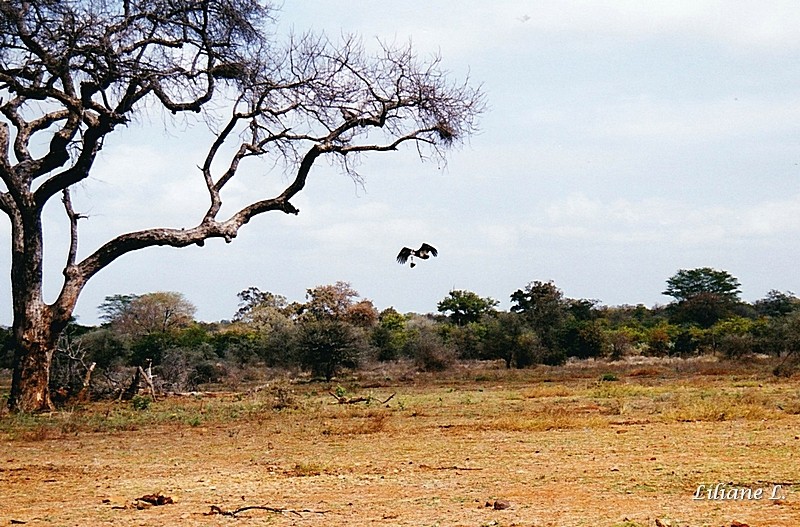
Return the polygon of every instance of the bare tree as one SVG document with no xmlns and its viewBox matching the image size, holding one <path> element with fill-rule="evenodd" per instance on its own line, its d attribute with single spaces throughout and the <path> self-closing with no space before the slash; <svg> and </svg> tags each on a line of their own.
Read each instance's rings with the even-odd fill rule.
<svg viewBox="0 0 800 527">
<path fill-rule="evenodd" d="M 49 367 L 58 336 L 69 320 L 82 289 L 91 277 L 125 253 L 153 246 L 183 247 L 217 237 L 230 242 L 254 216 L 271 211 L 298 214 L 290 200 L 304 188 L 312 166 L 321 157 L 333 158 L 346 173 L 359 180 L 355 162 L 360 154 L 394 150 L 406 142 L 416 146 L 421 156 L 438 155 L 473 131 L 483 104 L 482 93 L 467 83 L 451 84 L 437 60 L 420 61 L 410 48 L 383 47 L 380 53 L 370 56 L 355 37 L 335 43 L 322 36 L 304 35 L 279 44 L 270 27 L 275 13 L 269 3 L 246 0 L 45 0 L 37 2 L 10 0 L 0 3 L 0 208 L 11 221 L 11 271 L 15 352 L 10 408 L 33 412 L 51 407 L 48 385 Z M 210 199 L 208 208 L 195 224 L 182 229 L 156 228 L 120 234 L 84 257 L 78 258 L 78 224 L 85 216 L 73 209 L 70 189 L 87 179 L 107 136 L 154 107 L 176 114 L 214 115 L 207 121 L 214 134 L 204 158 L 197 161 Z M 226 217 L 220 217 L 224 189 L 250 157 L 270 157 L 290 173 L 284 189 L 274 197 L 253 195 L 250 203 Z M 72 238 L 65 260 L 63 285 L 56 300 L 48 304 L 42 299 L 43 251 L 42 210 L 49 201 L 61 197 Z M 216 111 L 227 107 L 227 116 Z"/>
</svg>

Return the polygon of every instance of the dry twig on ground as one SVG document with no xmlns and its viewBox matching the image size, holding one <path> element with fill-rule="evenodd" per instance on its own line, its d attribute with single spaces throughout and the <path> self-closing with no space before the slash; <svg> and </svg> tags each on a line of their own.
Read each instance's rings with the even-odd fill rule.
<svg viewBox="0 0 800 527">
<path fill-rule="evenodd" d="M 362 396 L 351 398 L 346 397 L 338 395 L 332 391 L 328 393 L 337 400 L 338 404 L 354 404 L 362 402 L 371 402 L 376 399 L 372 395 L 364 397 Z M 387 399 L 378 402 L 381 404 L 385 404 L 389 402 L 397 393 L 393 393 Z"/>
<path fill-rule="evenodd" d="M 220 515 L 234 517 L 243 512 L 250 510 L 263 510 L 275 513 L 290 513 L 302 517 L 301 513 L 324 514 L 329 511 L 318 511 L 307 509 L 298 510 L 266 506 L 245 506 L 229 511 L 215 505 L 210 505 L 210 511 L 204 515 Z"/>
</svg>

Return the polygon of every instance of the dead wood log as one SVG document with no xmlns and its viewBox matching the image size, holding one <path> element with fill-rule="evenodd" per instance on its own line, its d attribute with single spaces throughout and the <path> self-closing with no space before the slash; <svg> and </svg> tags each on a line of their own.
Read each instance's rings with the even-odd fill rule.
<svg viewBox="0 0 800 527">
<path fill-rule="evenodd" d="M 370 395 L 366 397 L 362 396 L 351 398 L 346 397 L 337 395 L 333 391 L 328 393 L 337 400 L 338 404 L 354 404 L 362 402 L 369 403 L 376 399 Z M 378 402 L 381 404 L 385 404 L 389 402 L 397 393 L 393 393 L 387 399 Z"/>
<path fill-rule="evenodd" d="M 174 504 L 174 500 L 170 496 L 165 496 L 160 493 L 155 494 L 149 494 L 135 499 L 134 502 L 141 502 L 149 504 L 149 505 L 158 506 L 170 504 Z"/>
<path fill-rule="evenodd" d="M 89 393 L 90 387 L 91 377 L 96 367 L 96 362 L 92 362 L 90 366 L 88 367 L 85 375 L 83 380 L 82 387 L 77 396 L 78 400 L 82 402 L 89 399 Z"/>
<path fill-rule="evenodd" d="M 152 368 L 149 364 L 147 371 L 143 370 L 141 366 L 139 366 L 140 377 L 143 378 L 147 386 L 154 402 L 157 400 L 154 386 L 153 381 Z"/>
<path fill-rule="evenodd" d="M 473 467 L 449 466 L 431 466 L 426 464 L 422 464 L 418 467 L 422 469 L 433 470 L 444 470 L 467 471 L 478 471 L 483 469 L 479 467 Z"/>
<path fill-rule="evenodd" d="M 215 505 L 211 505 L 209 513 L 204 513 L 204 515 L 221 515 L 225 516 L 236 517 L 236 515 L 249 510 L 263 510 L 274 513 L 281 514 L 287 513 L 296 515 L 302 517 L 301 513 L 324 514 L 329 511 L 319 511 L 307 509 L 298 510 L 267 506 L 246 506 L 238 508 L 234 510 L 227 510 Z"/>
</svg>

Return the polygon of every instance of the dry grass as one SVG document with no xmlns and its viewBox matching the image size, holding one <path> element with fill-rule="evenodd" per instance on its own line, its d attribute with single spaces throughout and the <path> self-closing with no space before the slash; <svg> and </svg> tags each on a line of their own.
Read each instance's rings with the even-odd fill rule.
<svg viewBox="0 0 800 527">
<path fill-rule="evenodd" d="M 138 411 L 129 404 L 95 403 L 44 416 L 7 415 L 0 417 L 0 525 L 14 520 L 55 525 L 217 525 L 221 520 L 202 515 L 214 504 L 228 511 L 246 505 L 264 505 L 301 512 L 280 513 L 251 510 L 237 518 L 248 525 L 409 525 L 639 526 L 668 525 L 717 527 L 734 521 L 776 527 L 800 525 L 800 466 L 795 462 L 800 443 L 800 389 L 796 381 L 773 378 L 760 367 L 709 366 L 670 360 L 654 364 L 592 363 L 514 371 L 468 365 L 439 377 L 380 374 L 380 383 L 366 375 L 347 384 L 348 395 L 373 397 L 368 403 L 338 404 L 325 385 L 282 382 L 277 389 L 169 398 Z M 783 484 L 786 498 L 778 501 L 721 502 L 691 500 L 697 486 L 720 482 L 762 488 Z M 177 504 L 144 511 L 114 507 L 154 491 L 172 496 Z M 496 498 L 511 501 L 512 508 L 499 512 L 483 505 Z"/>
</svg>

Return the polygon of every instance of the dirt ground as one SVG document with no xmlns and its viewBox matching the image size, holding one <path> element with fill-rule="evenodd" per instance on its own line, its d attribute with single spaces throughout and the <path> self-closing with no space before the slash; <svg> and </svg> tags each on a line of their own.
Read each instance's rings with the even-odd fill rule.
<svg viewBox="0 0 800 527">
<path fill-rule="evenodd" d="M 396 394 L 389 402 L 341 404 L 323 390 L 295 387 L 297 405 L 279 411 L 265 406 L 266 396 L 201 396 L 160 401 L 138 413 L 174 412 L 165 418 L 119 430 L 94 431 L 63 425 L 53 432 L 15 434 L 13 427 L 0 434 L 0 525 L 97 526 L 335 525 L 460 526 L 727 526 L 797 527 L 800 521 L 800 384 L 788 380 L 652 378 L 639 377 L 602 384 L 593 379 L 560 379 L 556 382 L 496 378 L 461 384 L 404 384 L 352 389 L 351 395 L 369 393 L 380 399 Z M 721 401 L 723 396 L 752 407 L 745 414 L 704 418 L 703 400 Z M 88 411 L 110 420 L 117 409 L 109 403 L 98 403 L 65 418 L 62 414 L 49 419 L 72 422 Z M 173 499 L 172 504 L 137 509 L 134 499 L 158 492 Z M 707 499 L 714 492 L 749 492 L 754 499 Z M 245 509 L 233 516 L 219 514 L 254 505 L 273 509 Z M 693 499 L 700 485 L 702 499 Z"/>
</svg>

